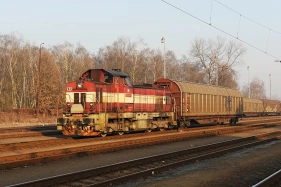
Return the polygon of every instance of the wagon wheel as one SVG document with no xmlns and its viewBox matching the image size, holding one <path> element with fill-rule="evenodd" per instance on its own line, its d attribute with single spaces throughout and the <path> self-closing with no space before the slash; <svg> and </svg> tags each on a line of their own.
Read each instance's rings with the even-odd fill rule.
<svg viewBox="0 0 281 187">
<path fill-rule="evenodd" d="M 188 123 L 184 123 L 184 128 L 186 128 L 190 127 L 190 122 L 186 122 Z"/>
<path fill-rule="evenodd" d="M 121 131 L 117 133 L 120 135 L 120 136 L 124 134 L 124 131 Z"/>
<path fill-rule="evenodd" d="M 158 130 L 163 131 L 166 129 L 162 127 Z"/>
<path fill-rule="evenodd" d="M 102 137 L 106 137 L 107 134 L 105 133 L 101 133 L 100 136 Z"/>
<path fill-rule="evenodd" d="M 151 133 L 149 132 L 153 131 L 151 129 L 147 129 L 147 132 Z"/>
<path fill-rule="evenodd" d="M 168 122 L 168 129 L 174 129 L 174 125 L 172 123 Z"/>
</svg>

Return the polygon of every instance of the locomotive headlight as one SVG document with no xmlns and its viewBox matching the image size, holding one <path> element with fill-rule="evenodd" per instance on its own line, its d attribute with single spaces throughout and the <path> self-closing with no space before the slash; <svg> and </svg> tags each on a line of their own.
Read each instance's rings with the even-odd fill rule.
<svg viewBox="0 0 281 187">
<path fill-rule="evenodd" d="M 77 84 L 78 89 L 79 88 L 82 88 L 83 86 L 83 82 L 81 81 L 80 80 Z"/>
<path fill-rule="evenodd" d="M 90 104 L 91 108 L 94 104 L 92 101 Z"/>
<path fill-rule="evenodd" d="M 70 112 L 70 107 L 71 109 L 70 105 L 70 102 L 67 102 L 66 105 L 66 112 Z"/>
</svg>

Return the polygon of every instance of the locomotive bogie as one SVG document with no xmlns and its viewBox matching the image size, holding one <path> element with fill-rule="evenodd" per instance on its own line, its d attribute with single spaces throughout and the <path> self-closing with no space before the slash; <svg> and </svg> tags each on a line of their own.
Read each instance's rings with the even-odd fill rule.
<svg viewBox="0 0 281 187">
<path fill-rule="evenodd" d="M 83 117 L 82 114 L 73 114 L 69 117 L 64 116 L 64 118 L 59 118 L 58 121 L 57 129 L 62 131 L 64 135 L 73 136 L 96 136 L 102 134 L 100 133 L 109 134 L 123 132 L 141 131 L 150 129 L 155 130 L 171 128 L 172 125 L 169 126 L 169 124 L 174 124 L 173 113 L 171 112 L 149 113 L 146 112 L 142 113 L 109 113 L 91 114 L 87 117 Z"/>
</svg>

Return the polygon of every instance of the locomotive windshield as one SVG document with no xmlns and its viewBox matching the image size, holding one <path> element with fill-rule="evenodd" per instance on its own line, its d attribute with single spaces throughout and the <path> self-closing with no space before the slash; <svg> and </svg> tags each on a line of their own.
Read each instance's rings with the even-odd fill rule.
<svg viewBox="0 0 281 187">
<path fill-rule="evenodd" d="M 132 83 L 130 81 L 129 77 L 121 77 L 123 85 L 126 86 L 132 87 Z"/>
<path fill-rule="evenodd" d="M 104 76 L 104 82 L 111 83 L 113 82 L 113 76 L 111 74 L 107 73 L 105 73 Z"/>
</svg>

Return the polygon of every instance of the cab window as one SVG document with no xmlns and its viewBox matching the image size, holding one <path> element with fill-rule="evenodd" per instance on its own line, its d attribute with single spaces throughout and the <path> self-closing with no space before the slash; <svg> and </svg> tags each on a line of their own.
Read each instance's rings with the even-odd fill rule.
<svg viewBox="0 0 281 187">
<path fill-rule="evenodd" d="M 132 87 L 132 85 L 129 78 L 127 77 L 122 77 L 122 81 L 124 86 L 127 86 Z"/>
</svg>

